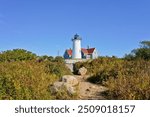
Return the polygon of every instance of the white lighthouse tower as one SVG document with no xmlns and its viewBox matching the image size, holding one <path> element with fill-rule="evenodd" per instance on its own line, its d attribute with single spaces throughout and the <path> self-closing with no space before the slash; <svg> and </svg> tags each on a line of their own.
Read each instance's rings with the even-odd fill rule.
<svg viewBox="0 0 150 117">
<path fill-rule="evenodd" d="M 72 59 L 81 59 L 81 38 L 79 37 L 80 36 L 76 34 L 76 36 L 75 34 L 73 40 L 72 38 L 73 44 L 73 48 Z"/>
</svg>

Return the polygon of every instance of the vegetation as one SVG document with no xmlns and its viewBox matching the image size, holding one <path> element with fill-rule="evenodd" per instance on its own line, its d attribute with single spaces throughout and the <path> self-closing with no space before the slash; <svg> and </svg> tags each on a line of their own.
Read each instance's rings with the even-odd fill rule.
<svg viewBox="0 0 150 117">
<path fill-rule="evenodd" d="M 75 64 L 75 72 L 78 71 L 79 68 L 83 66 L 87 68 L 88 69 L 88 73 L 91 77 L 87 80 L 93 83 L 100 84 L 105 86 L 109 89 L 107 93 L 106 91 L 107 97 L 107 98 L 112 99 L 150 99 L 150 57 L 149 59 L 150 51 L 149 42 L 147 41 L 145 41 L 140 44 L 142 44 L 141 48 L 137 49 L 135 49 L 134 54 L 130 55 L 133 56 L 129 59 L 128 57 L 121 59 L 114 57 L 100 57 L 97 59 L 91 61 L 91 60 L 81 63 L 80 62 Z"/>
<path fill-rule="evenodd" d="M 65 63 L 56 59 L 55 61 L 54 57 L 51 61 L 49 60 L 51 59 L 38 62 L 38 57 L 34 54 L 25 50 L 19 49 L 15 50 L 12 50 L 0 53 L 0 61 L 1 59 L 0 66 L 0 99 L 18 99 L 22 100 L 41 99 L 56 99 L 56 97 L 50 94 L 49 87 L 54 82 L 59 79 L 62 75 L 67 74 L 71 74 L 71 72 L 65 67 Z M 64 95 L 67 97 L 69 95 Z"/>
<path fill-rule="evenodd" d="M 52 84 L 62 76 L 67 74 L 71 74 L 70 70 L 65 66 L 64 60 L 61 56 L 56 57 L 48 56 L 38 56 L 31 52 L 21 49 L 16 49 L 12 50 L 5 51 L 0 53 L 0 99 L 23 99 L 27 100 L 36 99 L 76 99 L 77 95 L 69 96 L 65 89 L 63 89 L 55 95 L 52 95 L 48 87 Z M 112 57 L 99 57 L 98 59 L 90 60 L 83 62 L 79 62 L 75 64 L 74 71 L 76 73 L 78 72 L 79 68 L 83 67 L 87 68 L 89 76 L 91 77 L 87 80 L 90 82 L 106 86 L 109 90 L 105 93 L 108 99 L 150 99 L 150 41 L 142 41 L 140 48 L 134 49 L 131 53 L 127 55 L 123 58 L 118 58 L 114 56 Z"/>
<path fill-rule="evenodd" d="M 77 92 L 73 94 L 69 94 L 69 93 L 66 88 L 65 86 L 55 94 L 53 95 L 53 99 L 62 100 L 73 100 L 78 99 L 78 93 Z M 76 90 L 78 90 L 78 86 L 76 86 Z"/>
<path fill-rule="evenodd" d="M 144 41 L 140 42 L 140 48 L 139 48 L 132 50 L 133 51 L 129 54 L 125 55 L 125 59 L 129 60 L 142 59 L 146 60 L 150 60 L 150 41 Z"/>
<path fill-rule="evenodd" d="M 4 51 L 1 53 L 0 54 L 0 62 L 6 62 L 6 61 L 10 62 L 17 61 L 32 60 L 36 58 L 36 54 L 33 53 L 29 51 L 22 49 L 13 49 L 15 50 L 10 50 Z"/>
</svg>

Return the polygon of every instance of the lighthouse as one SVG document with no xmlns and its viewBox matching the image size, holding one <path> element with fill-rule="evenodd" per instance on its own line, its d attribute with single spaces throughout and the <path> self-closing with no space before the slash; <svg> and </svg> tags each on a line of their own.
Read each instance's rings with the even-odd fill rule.
<svg viewBox="0 0 150 117">
<path fill-rule="evenodd" d="M 72 59 L 81 59 L 81 39 L 82 41 L 81 36 L 80 38 L 78 34 L 75 34 L 73 39 L 72 40 L 73 44 L 73 48 Z"/>
</svg>

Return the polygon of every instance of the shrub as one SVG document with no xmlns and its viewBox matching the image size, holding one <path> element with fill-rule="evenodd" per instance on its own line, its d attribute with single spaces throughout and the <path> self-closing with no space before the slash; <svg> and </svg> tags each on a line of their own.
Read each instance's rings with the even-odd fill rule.
<svg viewBox="0 0 150 117">
<path fill-rule="evenodd" d="M 50 94 L 48 86 L 54 83 L 54 82 L 60 78 L 60 74 L 58 73 L 62 73 L 61 75 L 66 72 L 67 72 L 67 69 L 61 69 L 65 66 L 62 66 L 62 64 L 54 63 L 49 64 L 48 62 L 35 62 L 35 60 L 31 60 L 33 61 L 24 61 L 8 62 L 4 62 L 0 63 L 0 99 L 17 99 L 24 100 L 29 99 L 27 100 L 34 99 L 54 99 L 54 97 Z M 53 66 L 48 68 L 46 67 L 51 65 L 52 64 L 56 65 L 53 70 Z M 60 71 L 54 71 L 58 69 Z M 47 71 L 51 71 L 52 72 L 47 72 Z"/>
<path fill-rule="evenodd" d="M 105 84 L 109 89 L 109 90 L 108 94 L 110 99 L 144 99 L 150 99 L 150 60 L 149 62 L 141 60 L 139 61 L 133 61 L 127 62 L 129 63 L 124 65 L 127 66 L 123 69 L 125 69 L 125 72 L 120 73 L 117 79 L 112 78 L 114 77 L 108 78 L 110 79 L 106 81 Z"/>
<path fill-rule="evenodd" d="M 47 62 L 46 67 L 46 73 L 52 74 L 51 73 L 55 74 L 59 77 L 62 77 L 64 75 L 69 74 L 67 75 L 72 74 L 70 70 L 68 69 L 70 68 L 67 68 L 64 62 L 56 61 L 58 62 L 55 61 L 53 62 Z"/>
<path fill-rule="evenodd" d="M 88 70 L 88 74 L 92 76 L 87 80 L 90 82 L 103 85 L 107 87 L 108 87 L 109 91 L 107 93 L 107 97 L 108 95 L 109 99 L 150 99 L 150 61 L 144 60 L 143 59 L 131 60 L 130 61 L 121 59 L 106 57 L 107 58 L 102 57 L 104 58 L 99 58 L 92 61 L 82 62 L 84 63 L 78 63 L 75 65 L 76 69 L 78 69 L 82 66 L 86 67 Z"/>
<path fill-rule="evenodd" d="M 36 58 L 36 54 L 33 53 L 29 51 L 22 49 L 15 49 L 11 50 L 3 51 L 4 52 L 0 53 L 0 62 L 9 61 L 7 62 L 19 61 L 32 60 Z"/>
</svg>

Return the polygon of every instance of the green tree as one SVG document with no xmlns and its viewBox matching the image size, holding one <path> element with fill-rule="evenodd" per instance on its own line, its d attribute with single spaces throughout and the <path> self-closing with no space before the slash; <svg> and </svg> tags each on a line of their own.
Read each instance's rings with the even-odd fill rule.
<svg viewBox="0 0 150 117">
<path fill-rule="evenodd" d="M 125 55 L 125 59 L 129 60 L 138 59 L 150 60 L 150 41 L 144 41 L 140 42 L 140 48 L 139 48 L 132 50 L 130 54 Z"/>
<path fill-rule="evenodd" d="M 150 50 L 150 41 L 141 41 L 143 42 L 139 42 L 141 43 L 141 47 L 144 48 L 149 48 Z"/>
</svg>

